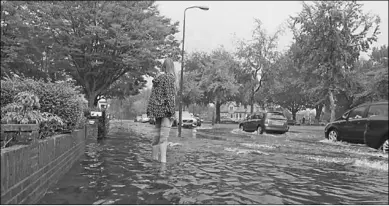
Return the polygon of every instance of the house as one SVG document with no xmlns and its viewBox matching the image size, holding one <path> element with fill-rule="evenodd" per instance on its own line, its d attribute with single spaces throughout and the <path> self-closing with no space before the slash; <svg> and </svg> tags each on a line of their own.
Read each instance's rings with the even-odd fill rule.
<svg viewBox="0 0 389 206">
<path fill-rule="evenodd" d="M 251 106 L 249 105 L 245 106 L 241 104 L 236 104 L 236 102 L 228 102 L 225 104 L 221 105 L 220 110 L 220 117 L 223 118 L 230 118 L 236 120 L 241 120 L 245 119 L 248 114 L 250 114 L 250 112 Z M 264 112 L 267 110 L 263 110 L 258 104 L 254 104 L 254 112 Z"/>
</svg>

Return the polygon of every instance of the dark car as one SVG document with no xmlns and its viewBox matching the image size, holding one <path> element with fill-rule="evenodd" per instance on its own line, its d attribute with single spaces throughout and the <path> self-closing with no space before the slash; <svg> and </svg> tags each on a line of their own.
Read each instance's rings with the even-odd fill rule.
<svg viewBox="0 0 389 206">
<path fill-rule="evenodd" d="M 381 150 L 387 153 L 389 149 L 388 130 L 388 102 L 381 102 L 379 103 L 374 103 L 369 106 L 367 114 L 367 120 L 366 127 L 364 133 L 364 140 L 366 145 L 372 148 Z"/>
<path fill-rule="evenodd" d="M 252 132 L 257 131 L 261 124 L 262 120 L 262 119 L 264 115 L 263 113 L 261 113 L 257 114 L 249 115 L 246 119 L 239 123 L 239 129 L 240 129 L 247 132 Z"/>
<path fill-rule="evenodd" d="M 264 113 L 261 113 L 255 114 L 248 116 L 246 120 L 245 120 L 239 124 L 239 128 L 247 132 L 252 132 L 256 131 L 261 134 L 264 132 L 268 132 L 268 131 L 284 133 L 288 131 L 289 129 L 288 125 L 287 124 L 287 118 L 280 112 L 268 112 Z"/>
<path fill-rule="evenodd" d="M 342 140 L 344 141 L 364 143 L 368 146 L 376 149 L 383 148 L 387 148 L 388 140 L 388 102 L 376 102 L 374 103 L 368 103 L 360 105 L 346 112 L 339 118 L 333 122 L 329 123 L 325 128 L 325 137 L 330 140 L 334 141 L 338 141 Z"/>
<path fill-rule="evenodd" d="M 288 130 L 289 132 L 289 127 L 287 123 L 287 119 L 283 113 L 279 112 L 266 112 L 263 117 L 261 123 L 262 121 L 261 126 L 259 132 L 261 134 L 264 132 L 269 132 L 269 131 L 273 132 L 286 133 Z"/>
</svg>

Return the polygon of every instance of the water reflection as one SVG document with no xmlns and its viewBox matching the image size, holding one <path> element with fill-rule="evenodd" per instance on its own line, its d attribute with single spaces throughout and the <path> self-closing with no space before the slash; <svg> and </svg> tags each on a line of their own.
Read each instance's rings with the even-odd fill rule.
<svg viewBox="0 0 389 206">
<path fill-rule="evenodd" d="M 80 163 L 75 165 L 46 195 L 39 204 L 362 204 L 388 204 L 388 182 L 387 171 L 366 167 L 371 161 L 355 161 L 355 154 L 339 149 L 339 145 L 326 144 L 310 136 L 306 142 L 299 136 L 288 136 L 289 142 L 281 136 L 257 136 L 253 138 L 233 138 L 233 135 L 217 138 L 199 134 L 201 129 L 195 132 L 183 128 L 183 138 L 178 138 L 176 129 L 171 130 L 167 157 L 168 164 L 153 162 L 151 158 L 151 126 L 140 123 L 135 132 L 119 130 L 102 141 L 88 140 L 85 154 Z M 374 161 L 387 161 L 386 157 Z M 368 151 L 360 151 L 362 155 Z M 296 132 L 292 135 L 302 135 Z"/>
</svg>

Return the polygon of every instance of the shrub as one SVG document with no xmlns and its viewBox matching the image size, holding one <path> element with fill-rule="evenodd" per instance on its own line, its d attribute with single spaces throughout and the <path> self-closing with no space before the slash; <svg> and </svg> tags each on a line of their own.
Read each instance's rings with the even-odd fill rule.
<svg viewBox="0 0 389 206">
<path fill-rule="evenodd" d="M 4 123 L 27 124 L 34 124 L 38 123 L 41 119 L 41 115 L 39 110 L 33 110 L 40 108 L 39 100 L 37 96 L 28 92 L 19 92 L 14 98 L 13 102 L 6 105 L 1 109 L 1 122 Z"/>
<path fill-rule="evenodd" d="M 20 92 L 14 97 L 13 102 L 6 105 L 1 109 L 1 122 L 4 123 L 27 124 L 39 124 L 39 138 L 43 138 L 54 135 L 63 129 L 63 122 L 61 118 L 54 114 L 46 112 L 41 113 L 39 110 L 40 108 L 39 98 L 35 95 L 29 92 Z"/>
<path fill-rule="evenodd" d="M 40 111 L 54 114 L 58 116 L 63 120 L 64 126 L 64 130 L 70 131 L 80 127 L 83 121 L 82 116 L 84 102 L 73 84 L 65 82 L 58 82 L 54 83 L 50 82 L 46 83 L 42 81 L 36 81 L 32 79 L 16 78 L 1 80 L 1 104 L 2 108 L 6 104 L 13 102 L 12 97 L 22 91 L 27 91 L 37 95 L 40 100 Z"/>
<path fill-rule="evenodd" d="M 41 114 L 40 129 L 40 137 L 41 139 L 44 138 L 58 134 L 63 128 L 63 123 L 61 118 L 56 115 L 50 113 L 44 112 Z"/>
</svg>

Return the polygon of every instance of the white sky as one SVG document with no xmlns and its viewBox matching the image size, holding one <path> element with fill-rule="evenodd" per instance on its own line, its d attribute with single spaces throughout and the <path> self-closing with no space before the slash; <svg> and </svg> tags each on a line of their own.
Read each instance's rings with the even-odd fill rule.
<svg viewBox="0 0 389 206">
<path fill-rule="evenodd" d="M 207 12 L 199 9 L 191 9 L 186 11 L 186 24 L 185 51 L 189 53 L 193 51 L 202 51 L 209 52 L 222 45 L 229 51 L 233 52 L 235 49 L 235 39 L 250 39 L 254 25 L 254 18 L 260 19 L 268 33 L 274 33 L 276 28 L 283 24 L 290 15 L 294 15 L 302 10 L 302 1 L 156 1 L 161 14 L 171 19 L 173 22 L 178 21 L 180 22 L 179 28 L 180 32 L 176 36 L 177 40 L 182 40 L 182 26 L 184 9 L 190 6 L 199 6 L 204 5 L 210 8 Z M 381 19 L 380 29 L 381 33 L 378 38 L 378 41 L 372 45 L 375 46 L 388 45 L 388 1 L 357 1 L 364 4 L 364 11 L 379 15 Z M 278 45 L 279 51 L 286 50 L 292 40 L 292 34 L 287 28 L 284 34 L 280 37 Z M 180 63 L 175 64 L 180 69 Z"/>
</svg>

